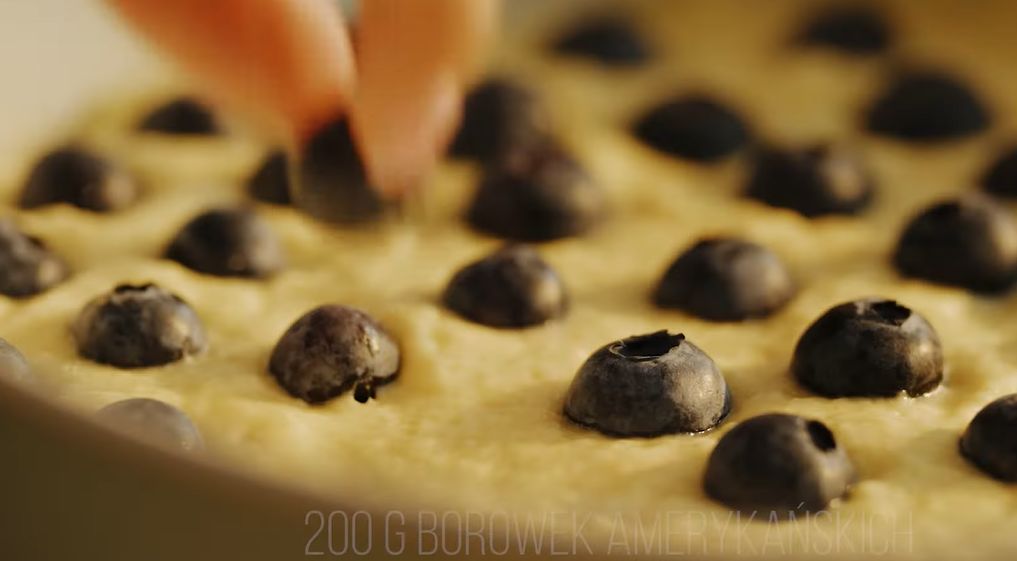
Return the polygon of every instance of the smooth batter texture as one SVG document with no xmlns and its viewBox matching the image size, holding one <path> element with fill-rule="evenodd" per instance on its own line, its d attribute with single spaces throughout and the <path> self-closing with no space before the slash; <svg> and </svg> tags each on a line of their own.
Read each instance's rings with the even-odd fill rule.
<svg viewBox="0 0 1017 561">
<path fill-rule="evenodd" d="M 0 300 L 1 333 L 36 364 L 49 392 L 88 412 L 126 397 L 155 397 L 182 407 L 203 431 L 210 456 L 232 466 L 323 494 L 356 495 L 374 504 L 482 511 L 592 513 L 584 531 L 597 553 L 641 553 L 631 521 L 641 518 L 649 553 L 811 557 L 820 552 L 839 557 L 885 552 L 892 556 L 994 558 L 1014 548 L 1017 489 L 986 477 L 957 454 L 957 439 L 977 410 L 997 397 L 1017 391 L 1017 332 L 1011 324 L 1017 305 L 1011 295 L 991 299 L 897 277 L 888 260 L 899 231 L 911 215 L 936 199 L 972 190 L 981 171 L 1017 133 L 1017 35 L 1012 34 L 1013 6 L 1004 2 L 896 2 L 886 7 L 897 27 L 896 46 L 889 56 L 863 60 L 788 46 L 799 14 L 792 2 L 627 2 L 660 57 L 643 69 L 613 70 L 547 56 L 542 49 L 550 36 L 577 15 L 564 6 L 520 24 L 495 61 L 498 71 L 516 76 L 545 95 L 563 139 L 608 191 L 612 216 L 589 236 L 540 245 L 540 253 L 558 270 L 571 293 L 572 308 L 565 319 L 527 330 L 497 330 L 465 322 L 439 306 L 444 284 L 458 268 L 500 244 L 470 231 L 460 218 L 479 171 L 467 164 L 447 164 L 403 217 L 362 231 L 329 228 L 285 207 L 258 207 L 284 241 L 290 268 L 268 282 L 205 277 L 158 257 L 178 228 L 204 208 L 244 199 L 241 185 L 267 147 L 240 131 L 225 139 L 139 138 L 130 126 L 157 98 L 117 99 L 82 122 L 74 134 L 121 157 L 145 182 L 146 196 L 134 207 L 111 216 L 62 206 L 21 213 L 11 208 L 20 182 L 36 153 L 28 149 L 0 169 L 4 208 L 69 261 L 76 274 L 65 283 L 29 301 Z M 626 127 L 647 107 L 682 92 L 707 92 L 732 104 L 761 139 L 795 143 L 834 138 L 850 141 L 864 153 L 879 183 L 873 207 L 860 218 L 807 219 L 739 197 L 747 169 L 740 158 L 708 168 L 653 153 L 632 139 Z M 584 358 L 606 342 L 660 329 L 683 333 L 717 362 L 734 394 L 731 417 L 713 433 L 616 440 L 569 424 L 560 416 L 563 394 Z M 739 525 L 701 490 L 706 457 L 724 431 L 750 416 L 775 410 L 803 415 L 826 422 L 855 463 L 861 479 L 850 496 L 821 519 Z M 808 394 L 787 373 L 792 350 L 801 332 L 830 306 L 867 295 L 894 298 L 924 315 L 940 333 L 948 369 L 943 387 L 922 398 L 829 400 Z M 373 314 L 396 335 L 404 351 L 401 377 L 364 406 L 348 394 L 316 408 L 286 395 L 267 373 L 268 355 L 284 329 L 313 306 L 331 302 L 356 306 Z M 786 260 L 802 290 L 789 306 L 769 319 L 718 325 L 650 306 L 649 293 L 671 259 L 700 236 L 734 234 L 770 247 Z M 78 358 L 67 326 L 91 297 L 130 281 L 154 281 L 190 301 L 208 329 L 209 349 L 203 356 L 164 367 L 125 372 Z M 944 145 L 911 147 L 860 133 L 859 113 L 897 63 L 926 63 L 955 71 L 978 90 L 994 113 L 995 125 L 988 134 Z M 671 538 L 666 544 L 645 535 L 656 521 Z"/>
</svg>

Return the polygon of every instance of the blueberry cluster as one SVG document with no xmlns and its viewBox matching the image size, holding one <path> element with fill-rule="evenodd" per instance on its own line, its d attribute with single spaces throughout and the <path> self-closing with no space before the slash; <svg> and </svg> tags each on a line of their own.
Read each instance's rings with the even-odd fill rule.
<svg viewBox="0 0 1017 561">
<path fill-rule="evenodd" d="M 446 310 L 463 321 L 498 329 L 535 329 L 565 317 L 571 303 L 565 282 L 533 245 L 589 235 L 609 216 L 607 195 L 581 161 L 559 139 L 549 112 L 536 92 L 507 77 L 493 77 L 475 87 L 466 98 L 463 122 L 450 147 L 450 157 L 481 165 L 480 179 L 463 219 L 475 232 L 509 243 L 452 273 L 439 299 Z M 878 186 L 858 146 L 830 140 L 790 145 L 761 138 L 730 102 L 711 94 L 685 91 L 655 103 L 632 120 L 631 137 L 653 157 L 676 159 L 690 165 L 709 166 L 744 158 L 744 198 L 812 220 L 863 214 L 878 200 Z M 737 402 L 717 362 L 683 334 L 662 330 L 615 340 L 594 351 L 579 368 L 564 397 L 560 412 L 571 424 L 615 438 L 695 434 L 717 429 L 731 414 Z M 803 390 L 824 398 L 908 399 L 932 393 L 944 380 L 943 344 L 932 325 L 920 314 L 892 299 L 867 298 L 834 305 L 804 330 L 788 360 L 788 374 Z M 702 486 L 709 496 L 736 510 L 817 511 L 846 496 L 860 475 L 830 428 L 821 420 L 771 412 L 743 420 L 720 437 L 705 466 Z M 982 175 L 983 191 L 930 205 L 904 226 L 890 260 L 902 276 L 981 293 L 999 293 L 1017 284 L 1017 221 L 993 197 L 1017 198 L 1017 148 L 1004 152 Z M 283 333 L 268 357 L 267 372 L 284 392 L 309 404 L 322 404 L 348 393 L 362 404 L 399 376 L 404 358 L 396 335 L 366 311 L 330 303 L 307 311 Z M 761 321 L 783 311 L 800 291 L 796 276 L 777 253 L 748 239 L 709 235 L 682 249 L 649 293 L 655 307 L 709 322 Z M 200 355 L 210 346 L 204 324 L 189 302 L 160 286 L 123 284 L 87 303 L 70 327 L 80 357 L 122 369 L 154 368 Z M 393 207 L 373 190 L 347 120 L 339 118 L 320 128 L 298 151 L 271 150 L 247 181 L 248 194 L 257 202 L 295 206 L 315 218 L 346 225 L 381 220 Z M 859 119 L 866 134 L 886 141 L 923 145 L 960 139 L 988 130 L 993 117 L 977 94 L 957 77 L 935 70 L 911 68 L 895 73 Z M 207 209 L 186 223 L 166 244 L 161 256 L 195 273 L 229 282 L 267 281 L 287 267 L 283 243 L 256 210 L 246 207 Z M 123 211 L 144 194 L 138 180 L 119 163 L 87 146 L 69 144 L 48 152 L 32 167 L 17 199 L 24 210 L 62 204 L 93 212 Z M 599 16 L 561 33 L 549 46 L 557 58 L 624 73 L 653 63 L 657 50 L 631 20 Z M 893 48 L 892 25 L 876 11 L 853 7 L 816 12 L 794 37 L 795 48 L 824 49 L 849 57 L 872 57 Z M 0 220 L 0 294 L 26 299 L 51 289 L 72 274 L 64 261 L 8 219 Z M 1017 394 L 995 400 L 977 413 L 959 439 L 959 452 L 977 468 L 1000 480 L 1017 481 Z M 97 412 L 97 419 L 137 437 L 187 452 L 205 446 L 198 427 L 181 409 L 159 400 L 136 398 L 114 403 Z M 179 98 L 152 111 L 137 122 L 137 132 L 147 137 L 218 137 L 227 133 L 215 113 L 194 99 Z M 30 381 L 31 364 L 11 345 L 0 338 L 0 378 Z"/>
<path fill-rule="evenodd" d="M 714 95 L 686 91 L 641 113 L 631 126 L 634 138 L 657 154 L 699 165 L 711 165 L 745 152 L 748 170 L 744 193 L 747 198 L 809 218 L 865 213 L 877 199 L 877 183 L 859 148 L 836 140 L 789 146 L 760 140 L 735 109 Z M 732 394 L 714 361 L 683 335 L 661 331 L 615 341 L 594 352 L 578 371 L 564 399 L 563 415 L 575 424 L 615 437 L 652 437 L 672 433 L 697 433 L 717 427 L 732 409 Z M 790 374 L 803 389 L 828 398 L 870 398 L 919 397 L 936 389 L 945 377 L 942 344 L 932 325 L 918 313 L 890 299 L 868 298 L 834 306 L 802 333 L 789 363 Z M 709 459 L 703 482 L 708 495 L 735 509 L 786 512 L 821 509 L 846 494 L 859 477 L 846 452 L 823 422 L 791 415 L 769 414 L 747 419 L 723 436 Z M 974 194 L 933 205 L 904 226 L 891 261 L 901 275 L 984 293 L 1008 290 L 1017 282 L 1017 224 L 1006 209 L 987 196 Z M 799 287 L 778 254 L 750 241 L 727 237 L 707 237 L 686 248 L 666 270 L 651 296 L 655 305 L 711 321 L 732 322 L 770 316 L 792 301 Z M 871 137 L 917 145 L 948 142 L 984 132 L 992 123 L 992 115 L 977 94 L 955 76 L 932 68 L 904 68 L 891 78 L 863 112 L 860 124 Z M 822 10 L 805 23 L 793 42 L 797 48 L 824 49 L 850 57 L 872 57 L 893 47 L 892 25 L 878 11 L 852 5 Z M 653 61 L 652 43 L 639 38 L 630 21 L 602 17 L 582 23 L 551 44 L 556 53 L 613 68 L 644 65 Z M 962 454 L 997 479 L 1017 480 L 1017 445 L 1011 435 L 1017 428 L 1017 398 L 1011 395 L 988 406 L 973 421 L 961 440 Z M 1017 150 L 1009 150 L 983 174 L 985 192 L 999 197 L 1017 197 Z M 532 209 L 496 216 L 504 222 L 533 231 L 532 220 L 548 215 Z M 470 215 L 476 228 L 503 238 L 524 239 L 510 226 L 487 227 Z M 498 206 L 516 209 L 507 199 L 527 189 L 506 187 Z M 479 197 L 493 198 L 491 184 L 482 184 Z"/>
<path fill-rule="evenodd" d="M 615 437 L 654 437 L 674 433 L 698 433 L 716 428 L 732 410 L 732 394 L 715 362 L 683 335 L 661 331 L 611 342 L 595 352 L 579 369 L 564 398 L 563 415 L 576 424 Z M 799 339 L 789 368 L 793 377 L 805 388 L 828 398 L 851 397 L 886 398 L 923 395 L 937 388 L 943 378 L 943 359 L 940 340 L 931 325 L 921 316 L 895 301 L 870 298 L 836 305 L 814 322 Z M 747 512 L 760 511 L 782 515 L 823 510 L 833 501 L 845 497 L 859 476 L 846 450 L 839 446 L 833 432 L 821 421 L 792 415 L 773 413 L 748 418 L 727 432 L 718 442 L 707 463 L 703 482 L 706 494 L 734 509 Z M 960 440 L 960 452 L 985 473 L 1006 481 L 1017 481 L 1017 394 L 992 402 L 975 417 Z"/>
</svg>

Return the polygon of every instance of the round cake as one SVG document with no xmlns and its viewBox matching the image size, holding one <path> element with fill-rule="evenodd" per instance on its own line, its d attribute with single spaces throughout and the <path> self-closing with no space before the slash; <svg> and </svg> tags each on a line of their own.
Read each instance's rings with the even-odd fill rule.
<svg viewBox="0 0 1017 561">
<path fill-rule="evenodd" d="M 231 467 L 316 493 L 366 496 L 378 508 L 509 514 L 517 521 L 559 516 L 594 554 L 793 557 L 879 555 L 897 558 L 997 558 L 1014 550 L 1010 529 L 1017 519 L 1013 466 L 990 461 L 1007 429 L 967 427 L 984 406 L 1017 391 L 1013 286 L 1017 269 L 1017 228 L 1011 225 L 1017 168 L 1004 160 L 1017 135 L 1017 82 L 1009 2 L 894 2 L 850 10 L 808 2 L 623 2 L 592 10 L 565 4 L 515 16 L 497 49 L 489 77 L 469 96 L 458 142 L 426 186 L 399 205 L 373 199 L 341 122 L 301 153 L 290 154 L 178 90 L 116 95 L 47 147 L 29 151 L 1 174 L 9 276 L 31 263 L 30 277 L 3 279 L 2 335 L 30 361 L 38 390 L 90 414 L 121 400 L 151 397 L 186 413 L 188 449 Z M 767 457 L 729 449 L 753 430 L 789 433 L 778 447 L 796 445 L 793 490 L 770 501 Z M 666 390 L 616 389 L 599 376 L 641 376 L 667 368 Z M 341 202 L 318 197 L 318 184 L 340 190 Z"/>
</svg>

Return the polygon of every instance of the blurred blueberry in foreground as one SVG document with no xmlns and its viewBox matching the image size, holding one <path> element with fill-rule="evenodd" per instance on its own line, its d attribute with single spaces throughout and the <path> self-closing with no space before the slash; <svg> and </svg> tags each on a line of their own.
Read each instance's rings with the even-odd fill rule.
<svg viewBox="0 0 1017 561">
<path fill-rule="evenodd" d="M 0 379 L 11 381 L 15 383 L 25 383 L 30 381 L 32 377 L 31 370 L 26 360 L 19 350 L 4 339 L 0 338 Z"/>
<path fill-rule="evenodd" d="M 120 431 L 147 442 L 152 442 L 188 452 L 203 450 L 204 444 L 200 432 L 187 415 L 175 407 L 159 400 L 144 398 L 133 398 L 116 402 L 106 406 L 98 411 L 97 415 L 103 422 Z"/>
</svg>

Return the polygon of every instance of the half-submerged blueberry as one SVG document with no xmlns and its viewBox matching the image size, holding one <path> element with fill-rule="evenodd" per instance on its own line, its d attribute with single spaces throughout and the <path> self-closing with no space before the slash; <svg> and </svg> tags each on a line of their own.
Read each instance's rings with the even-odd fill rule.
<svg viewBox="0 0 1017 561">
<path fill-rule="evenodd" d="M 190 221 L 183 227 L 170 244 L 165 253 L 166 257 L 196 271 L 211 275 L 233 277 L 264 278 L 270 276 L 283 268 L 285 261 L 283 249 L 276 235 L 269 225 L 252 210 L 244 208 L 210 210 L 201 214 Z"/>
<path fill-rule="evenodd" d="M 549 115 L 536 93 L 506 78 L 492 78 L 475 87 L 464 101 L 463 120 L 450 150 L 451 156 L 467 159 L 472 159 L 488 163 L 497 161 L 520 150 L 525 151 L 535 144 L 543 142 L 549 135 L 551 128 Z"/>
<path fill-rule="evenodd" d="M 804 27 L 798 38 L 800 44 L 828 48 L 852 55 L 865 55 L 876 54 L 887 50 L 891 42 L 891 31 L 882 14 L 867 6 L 845 5 L 829 8 L 814 14 Z"/>
<path fill-rule="evenodd" d="M 708 430 L 718 425 L 731 410 L 731 397 L 726 381 L 711 358 L 681 334 L 673 335 L 664 330 L 649 334 L 632 337 L 611 343 L 598 350 L 582 365 L 568 390 L 564 406 L 564 415 L 574 422 L 612 436 L 627 437 L 649 437 L 672 433 L 694 433 Z"/>
<path fill-rule="evenodd" d="M 971 421 L 960 440 L 960 452 L 976 466 L 991 476 L 1004 481 L 1017 482 L 1017 394 L 1011 394 L 998 399 L 985 406 Z"/>
<path fill-rule="evenodd" d="M 519 328 L 538 325 L 563 315 L 567 308 L 567 294 L 564 286 L 557 274 L 539 255 L 534 249 L 523 245 L 509 245 L 479 260 L 465 266 L 454 275 L 444 291 L 443 300 L 446 307 L 469 321 L 494 327 L 507 328 Z"/>
<path fill-rule="evenodd" d="M 66 146 L 46 154 L 32 169 L 20 195 L 19 204 L 20 208 L 31 209 L 61 203 L 69 204 L 87 210 L 97 212 L 109 212 L 122 209 L 134 202 L 138 195 L 138 187 L 133 177 L 111 161 L 82 147 Z"/>
<path fill-rule="evenodd" d="M 72 325 L 72 331 L 80 355 L 96 362 L 123 368 L 140 368 L 168 364 L 201 352 L 206 346 L 205 331 L 198 316 L 188 304 L 175 295 L 153 284 L 118 286 L 110 293 L 98 297 L 87 304 Z"/>
<path fill-rule="evenodd" d="M 708 98 L 693 96 L 667 102 L 652 109 L 642 116 L 633 127 L 633 132 L 638 139 L 650 147 L 671 156 L 707 163 L 718 161 L 743 148 L 749 140 L 749 133 L 741 118 L 733 111 Z"/>
<path fill-rule="evenodd" d="M 112 428 L 140 440 L 186 452 L 197 452 L 204 449 L 204 442 L 200 432 L 189 417 L 180 409 L 161 401 L 148 398 L 132 398 L 108 404 L 96 413 L 98 419 Z"/>
<path fill-rule="evenodd" d="M 642 64 L 652 57 L 652 51 L 638 31 L 628 22 L 617 17 L 600 17 L 582 22 L 555 40 L 551 49 L 562 55 L 588 59 L 609 66 L 634 66 Z"/>
<path fill-rule="evenodd" d="M 356 400 L 362 403 L 375 396 L 375 388 L 392 380 L 398 373 L 400 365 L 400 351 L 397 343 L 380 324 L 364 312 L 341 305 L 325 305 L 310 311 L 295 322 L 279 340 L 270 357 L 269 370 L 280 386 L 291 395 L 311 404 L 323 403 L 353 388 Z"/>
<path fill-rule="evenodd" d="M 901 274 L 941 284 L 957 286 L 980 292 L 998 292 L 1011 287 L 1017 277 L 1017 224 L 1005 208 L 986 196 L 970 195 L 957 199 L 938 203 L 921 212 L 905 228 L 898 242 L 892 261 Z"/>
<path fill-rule="evenodd" d="M 757 244 L 733 238 L 708 238 L 699 241 L 680 255 L 669 267 L 657 287 L 653 297 L 657 307 L 676 308 L 705 319 L 717 321 L 736 321 L 767 316 L 784 306 L 796 294 L 796 286 L 784 264 L 776 254 Z"/>
<path fill-rule="evenodd" d="M 10 218 L 2 218 L 0 222 L 0 294 L 16 298 L 29 297 L 45 291 L 69 277 L 69 270 L 64 261 L 46 248 L 42 241 L 22 232 Z"/>
<path fill-rule="evenodd" d="M 266 203 L 280 205 L 287 205 L 291 203 L 291 182 L 288 159 L 285 152 L 281 150 L 277 150 L 268 154 L 260 165 L 248 179 L 247 184 L 248 194 L 255 200 Z"/>
<path fill-rule="evenodd" d="M 875 183 L 857 155 L 841 146 L 818 144 L 803 149 L 791 150 L 764 148 L 754 155 L 751 174 L 746 191 L 746 196 L 774 207 L 791 209 L 807 217 L 816 217 L 833 214 L 853 214 L 867 208 L 872 198 Z"/>
<path fill-rule="evenodd" d="M 903 392 L 910 396 L 922 395 L 938 387 L 943 377 L 943 357 L 939 337 L 931 325 L 919 314 L 892 300 L 864 299 L 838 305 L 827 311 L 808 328 L 800 338 L 795 349 L 791 369 L 794 376 L 803 386 L 820 395 L 828 397 L 893 397 Z"/>
<path fill-rule="evenodd" d="M 949 140 L 976 134 L 988 128 L 990 124 L 990 115 L 978 96 L 954 77 L 937 72 L 916 72 L 898 77 L 890 84 L 869 109 L 866 119 L 867 129 L 877 134 L 901 140 L 915 142 Z"/>
<path fill-rule="evenodd" d="M 556 146 L 548 144 L 524 153 L 518 153 L 500 164 L 488 168 L 467 211 L 467 220 L 477 230 L 504 239 L 526 242 L 543 242 L 583 234 L 600 222 L 606 212 L 606 198 L 601 188 L 572 157 Z"/>
<path fill-rule="evenodd" d="M 722 437 L 710 455 L 704 477 L 704 486 L 708 495 L 731 508 L 746 513 L 755 512 L 762 521 L 769 518 L 786 519 L 793 515 L 824 510 L 833 500 L 844 497 L 856 480 L 856 472 L 849 458 L 827 426 L 819 421 L 786 414 L 764 414 L 741 422 Z"/>
<path fill-rule="evenodd" d="M 179 98 L 157 108 L 143 118 L 138 125 L 138 129 L 144 132 L 157 133 L 172 135 L 215 135 L 221 132 L 221 128 L 214 113 L 203 104 L 192 98 Z"/>
<path fill-rule="evenodd" d="M 352 137 L 347 120 L 340 119 L 325 126 L 312 137 L 304 148 L 298 170 L 298 187 L 293 193 L 294 204 L 313 217 L 323 221 L 344 224 L 360 223 L 376 220 L 384 213 L 386 206 L 378 193 L 368 181 L 365 169 Z"/>
</svg>

